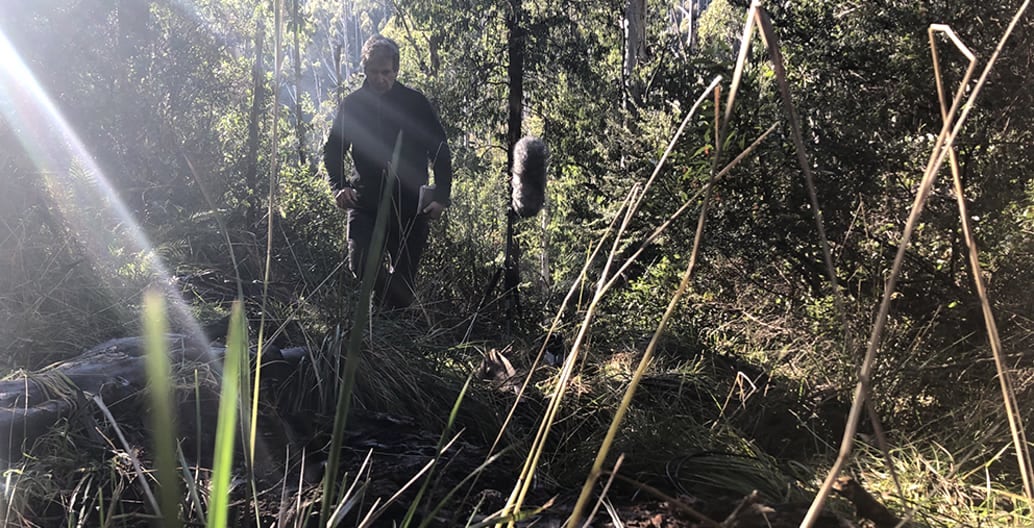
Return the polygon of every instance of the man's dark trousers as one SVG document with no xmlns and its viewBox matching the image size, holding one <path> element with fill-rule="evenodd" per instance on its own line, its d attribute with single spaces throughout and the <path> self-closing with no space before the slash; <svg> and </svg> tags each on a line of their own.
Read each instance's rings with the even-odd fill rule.
<svg viewBox="0 0 1034 528">
<path fill-rule="evenodd" d="M 395 210 L 388 214 L 388 224 L 385 236 L 385 252 L 390 259 L 387 273 L 380 261 L 375 289 L 386 308 L 392 309 L 410 306 L 415 298 L 415 275 L 428 238 L 429 226 L 426 215 L 414 216 L 401 215 Z M 348 251 L 349 267 L 356 278 L 362 278 L 368 251 L 372 243 L 377 214 L 375 210 L 354 208 L 348 210 Z"/>
</svg>

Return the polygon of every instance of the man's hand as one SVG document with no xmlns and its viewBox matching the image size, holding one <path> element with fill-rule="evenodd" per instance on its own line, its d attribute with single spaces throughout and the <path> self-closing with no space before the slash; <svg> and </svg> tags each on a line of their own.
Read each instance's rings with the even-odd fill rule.
<svg viewBox="0 0 1034 528">
<path fill-rule="evenodd" d="M 442 214 L 445 208 L 445 206 L 439 202 L 433 200 L 429 205 L 422 210 L 422 213 L 432 220 L 438 219 Z"/>
<path fill-rule="evenodd" d="M 357 207 L 355 189 L 350 187 L 345 187 L 335 192 L 334 196 L 337 207 L 344 209 L 349 209 Z"/>
</svg>

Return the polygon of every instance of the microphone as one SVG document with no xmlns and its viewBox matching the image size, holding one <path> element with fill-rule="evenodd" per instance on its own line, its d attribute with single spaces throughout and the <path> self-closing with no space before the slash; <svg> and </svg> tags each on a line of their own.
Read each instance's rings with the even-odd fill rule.
<svg viewBox="0 0 1034 528">
<path fill-rule="evenodd" d="M 521 218 L 530 218 L 536 215 L 544 206 L 548 150 L 543 140 L 530 136 L 525 136 L 518 141 L 514 147 L 513 157 L 511 209 Z"/>
</svg>

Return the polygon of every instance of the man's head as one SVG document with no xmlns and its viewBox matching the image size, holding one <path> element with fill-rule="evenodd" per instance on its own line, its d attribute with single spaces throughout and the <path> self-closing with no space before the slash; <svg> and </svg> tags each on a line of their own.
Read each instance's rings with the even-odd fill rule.
<svg viewBox="0 0 1034 528">
<path fill-rule="evenodd" d="M 375 91 L 382 94 L 391 89 L 398 75 L 400 59 L 398 46 L 392 39 L 379 35 L 374 35 L 365 42 L 362 49 L 361 60 L 367 79 L 368 85 Z"/>
</svg>

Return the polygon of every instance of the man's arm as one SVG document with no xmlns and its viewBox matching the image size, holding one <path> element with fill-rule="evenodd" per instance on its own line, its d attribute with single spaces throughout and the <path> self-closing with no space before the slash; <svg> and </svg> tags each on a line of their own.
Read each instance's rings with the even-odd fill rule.
<svg viewBox="0 0 1034 528">
<path fill-rule="evenodd" d="M 439 203 L 444 208 L 451 204 L 452 165 L 450 149 L 447 142 L 445 131 L 437 114 L 428 100 L 426 104 L 426 114 L 425 121 L 429 136 L 428 147 L 428 158 L 433 168 L 435 188 L 434 201 Z"/>
<path fill-rule="evenodd" d="M 345 105 L 342 103 L 333 122 L 329 136 L 324 148 L 324 162 L 331 188 L 336 191 L 347 186 L 347 182 L 344 172 L 344 156 L 350 146 L 345 130 Z"/>
<path fill-rule="evenodd" d="M 324 164 L 327 171 L 329 182 L 334 195 L 336 205 L 341 208 L 348 208 L 355 207 L 355 195 L 345 176 L 345 169 L 344 156 L 350 147 L 350 142 L 346 133 L 345 123 L 346 117 L 345 105 L 342 101 L 335 118 L 327 141 L 324 147 Z"/>
</svg>

